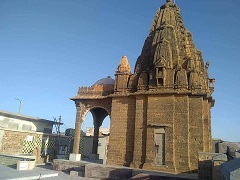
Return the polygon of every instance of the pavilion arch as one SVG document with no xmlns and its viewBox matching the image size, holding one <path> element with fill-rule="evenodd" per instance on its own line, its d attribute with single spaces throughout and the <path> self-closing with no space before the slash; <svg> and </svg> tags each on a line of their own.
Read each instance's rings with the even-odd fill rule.
<svg viewBox="0 0 240 180">
<path fill-rule="evenodd" d="M 111 118 L 111 108 L 107 107 L 105 107 L 100 105 L 98 106 L 92 106 L 88 107 L 90 106 L 85 106 L 85 112 L 83 109 L 82 116 L 83 121 L 85 120 L 86 116 L 88 113 L 89 112 L 91 112 L 94 118 L 94 110 L 99 109 L 103 111 L 102 113 L 105 114 L 106 112 L 107 116 L 106 117 L 109 115 Z M 99 113 L 101 113 L 100 111 Z"/>
<path fill-rule="evenodd" d="M 87 112 L 91 112 L 93 119 L 94 129 L 93 142 L 92 149 L 92 153 L 90 157 L 92 159 L 96 159 L 100 158 L 98 156 L 98 150 L 99 134 L 99 130 L 102 125 L 103 122 L 105 118 L 109 115 L 107 111 L 105 109 L 97 107 L 95 107 L 91 109 Z"/>
<path fill-rule="evenodd" d="M 98 145 L 99 133 L 99 129 L 102 124 L 103 120 L 109 115 L 109 116 L 111 120 L 111 98 L 105 98 L 101 99 L 74 99 L 77 111 L 76 115 L 75 130 L 73 153 L 77 153 L 79 152 L 80 138 L 82 122 L 84 121 L 86 116 L 88 112 L 92 112 L 91 113 L 93 117 L 94 131 L 93 141 L 92 156 L 93 159 L 97 159 L 98 157 L 97 153 Z"/>
</svg>

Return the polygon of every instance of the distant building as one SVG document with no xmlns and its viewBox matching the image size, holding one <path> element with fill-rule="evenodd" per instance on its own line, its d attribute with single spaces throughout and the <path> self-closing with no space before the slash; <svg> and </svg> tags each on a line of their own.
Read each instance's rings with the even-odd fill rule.
<svg viewBox="0 0 240 180">
<path fill-rule="evenodd" d="M 53 129 L 53 125 L 57 123 L 56 122 L 40 118 L 32 117 L 14 113 L 7 112 L 5 111 L 0 111 L 0 128 L 23 131 L 29 131 L 36 132 L 49 133 L 51 134 Z"/>
<path fill-rule="evenodd" d="M 213 139 L 213 152 L 216 153 L 222 153 L 227 154 L 228 158 L 233 159 L 231 158 L 235 158 L 239 156 L 238 152 L 240 151 L 240 142 L 232 142 L 224 141 L 220 139 Z"/>
<path fill-rule="evenodd" d="M 68 142 L 68 137 L 64 136 L 59 136 L 56 134 L 52 134 L 54 124 L 62 125 L 60 123 L 40 118 L 32 117 L 14 113 L 4 111 L 0 111 L 0 154 L 14 155 L 19 154 L 29 154 L 36 155 L 37 163 L 49 161 L 54 158 L 55 158 L 57 154 L 67 152 L 67 149 L 64 148 L 69 145 L 62 142 Z M 60 147 L 62 143 L 64 147 Z"/>
<path fill-rule="evenodd" d="M 102 135 L 109 135 L 110 133 L 110 128 L 99 128 L 99 133 L 100 137 Z M 87 127 L 86 130 L 86 136 L 94 136 L 94 128 L 92 127 Z"/>
</svg>

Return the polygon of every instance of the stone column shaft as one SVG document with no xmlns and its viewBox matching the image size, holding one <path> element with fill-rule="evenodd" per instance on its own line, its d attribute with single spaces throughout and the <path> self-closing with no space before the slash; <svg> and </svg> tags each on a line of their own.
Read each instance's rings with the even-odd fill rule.
<svg viewBox="0 0 240 180">
<path fill-rule="evenodd" d="M 73 153 L 75 154 L 79 154 L 79 150 L 81 135 L 81 130 L 82 120 L 79 106 L 77 109 L 76 117 L 75 126 L 74 142 L 73 149 Z"/>
<path fill-rule="evenodd" d="M 93 143 L 92 150 L 92 154 L 97 154 L 98 147 L 99 133 L 99 127 L 98 126 L 94 126 L 94 132 Z"/>
</svg>

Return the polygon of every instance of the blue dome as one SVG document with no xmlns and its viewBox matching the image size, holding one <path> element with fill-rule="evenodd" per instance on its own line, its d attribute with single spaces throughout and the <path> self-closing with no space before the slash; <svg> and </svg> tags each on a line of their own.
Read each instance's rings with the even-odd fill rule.
<svg viewBox="0 0 240 180">
<path fill-rule="evenodd" d="M 95 83 L 93 84 L 95 85 L 114 85 L 114 79 L 113 79 L 109 76 L 107 77 L 99 80 Z"/>
</svg>

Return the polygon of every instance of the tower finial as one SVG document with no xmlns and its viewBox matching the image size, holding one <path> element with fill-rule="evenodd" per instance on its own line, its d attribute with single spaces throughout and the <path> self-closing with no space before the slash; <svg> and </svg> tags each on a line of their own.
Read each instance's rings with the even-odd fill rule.
<svg viewBox="0 0 240 180">
<path fill-rule="evenodd" d="M 174 2 L 171 0 L 166 0 L 166 2 Z"/>
</svg>

